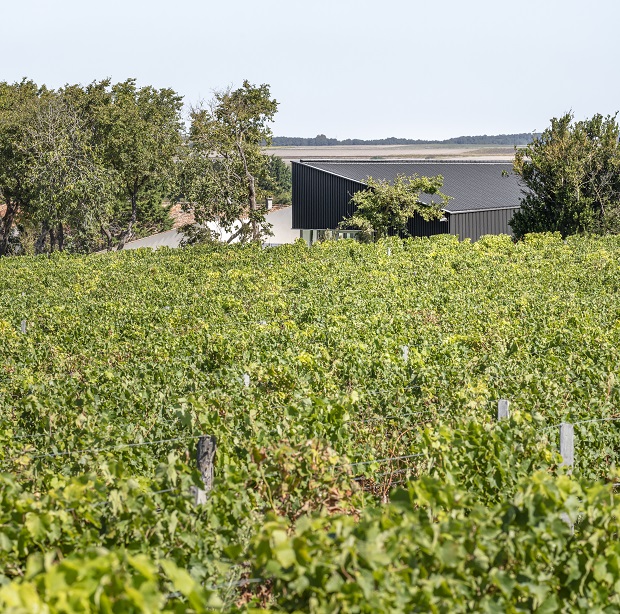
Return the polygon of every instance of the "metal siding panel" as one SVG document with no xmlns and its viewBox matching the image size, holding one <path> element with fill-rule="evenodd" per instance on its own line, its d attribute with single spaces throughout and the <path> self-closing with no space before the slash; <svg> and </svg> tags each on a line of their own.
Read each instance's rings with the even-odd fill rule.
<svg viewBox="0 0 620 614">
<path fill-rule="evenodd" d="M 493 234 L 493 235 L 504 234 L 513 235 L 512 230 L 508 224 L 514 213 L 518 209 L 514 209 L 482 211 L 458 214 L 452 214 L 450 217 L 450 233 L 459 236 L 460 240 L 469 238 L 473 241 L 478 240 L 482 235 Z"/>
<path fill-rule="evenodd" d="M 460 225 L 460 216 L 451 214 L 449 216 L 450 230 L 450 234 L 457 236 L 459 235 Z"/>
<path fill-rule="evenodd" d="M 349 205 L 350 197 L 357 192 L 367 187 L 363 184 L 333 175 L 293 161 L 292 166 L 293 185 L 292 212 L 292 227 L 296 229 L 317 229 L 336 228 L 341 220 L 352 213 L 352 209 Z"/>
</svg>

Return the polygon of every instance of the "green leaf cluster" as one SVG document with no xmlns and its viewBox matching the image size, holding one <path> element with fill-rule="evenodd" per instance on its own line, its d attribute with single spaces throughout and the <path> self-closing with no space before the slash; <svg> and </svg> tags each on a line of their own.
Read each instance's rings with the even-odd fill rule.
<svg viewBox="0 0 620 614">
<path fill-rule="evenodd" d="M 181 190 L 184 196 L 186 209 L 193 212 L 198 230 L 187 228 L 191 243 L 203 240 L 205 226 L 210 222 L 215 222 L 230 234 L 228 242 L 237 239 L 242 242 L 259 240 L 270 233 L 270 225 L 265 221 L 266 205 L 259 202 L 265 194 L 264 189 L 280 182 L 274 173 L 282 175 L 281 167 L 274 163 L 274 158 L 262 152 L 262 146 L 270 144 L 271 130 L 269 125 L 276 113 L 278 104 L 271 96 L 269 85 L 254 86 L 246 80 L 240 88 L 216 92 L 213 99 L 206 105 L 195 108 L 191 113 L 190 139 L 185 154 L 181 173 Z"/>
<path fill-rule="evenodd" d="M 182 140 L 181 97 L 168 88 L 138 87 L 134 78 L 114 85 L 107 79 L 87 86 L 68 85 L 57 90 L 50 90 L 25 80 L 16 84 L 0 83 L 0 196 L 7 208 L 0 227 L 0 256 L 10 252 L 93 251 L 103 247 L 121 249 L 132 235 L 168 229 L 172 225 L 161 200 L 173 192 L 174 171 Z"/>
</svg>

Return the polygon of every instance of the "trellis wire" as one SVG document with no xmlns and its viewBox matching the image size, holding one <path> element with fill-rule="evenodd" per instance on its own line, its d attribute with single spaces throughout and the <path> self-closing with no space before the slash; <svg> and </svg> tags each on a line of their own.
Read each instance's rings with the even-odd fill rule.
<svg viewBox="0 0 620 614">
<path fill-rule="evenodd" d="M 25 451 L 20 455 L 8 460 L 15 461 L 24 456 L 33 459 L 46 458 L 50 458 L 62 456 L 67 456 L 75 454 L 95 454 L 101 452 L 137 447 L 190 440 L 193 439 L 199 439 L 201 435 L 190 435 L 186 436 L 166 439 L 141 442 L 135 442 L 113 446 L 99 448 L 87 449 L 70 450 L 46 454 L 39 454 L 33 455 Z"/>
<path fill-rule="evenodd" d="M 355 481 L 359 481 L 372 479 L 378 477 L 382 477 L 407 473 L 413 471 L 410 467 L 408 468 L 391 471 L 371 474 L 371 476 L 359 476 L 353 479 Z"/>
<path fill-rule="evenodd" d="M 425 410 L 416 412 L 401 414 L 393 414 L 385 416 L 378 416 L 358 421 L 358 422 L 362 423 L 375 422 L 384 420 L 397 419 L 419 415 L 431 414 L 434 410 Z"/>
<path fill-rule="evenodd" d="M 590 423 L 612 421 L 616 421 L 620 420 L 620 417 L 610 417 L 606 418 L 602 418 L 590 419 L 573 422 L 573 426 Z M 555 423 L 557 424 L 549 425 L 536 430 L 539 432 L 544 431 L 559 427 L 563 423 Z"/>
<path fill-rule="evenodd" d="M 179 488 L 170 488 L 151 492 L 138 493 L 151 496 L 173 492 L 180 492 Z M 91 507 L 99 507 L 107 505 L 110 503 L 109 499 L 105 499 L 91 504 L 90 503 Z M 77 511 L 78 508 L 62 508 L 55 511 L 59 511 L 70 512 Z"/>
<path fill-rule="evenodd" d="M 403 460 L 418 457 L 425 456 L 425 453 L 418 453 L 414 454 L 406 455 L 394 457 L 390 457 L 379 459 L 365 461 L 361 461 L 352 463 L 346 463 L 332 466 L 332 469 L 343 467 L 363 466 L 378 463 L 388 462 L 396 460 Z"/>
<path fill-rule="evenodd" d="M 266 581 L 265 579 L 261 578 L 250 578 L 232 582 L 230 582 L 217 585 L 210 585 L 204 586 L 205 590 L 210 591 L 214 591 L 233 588 L 246 586 L 252 584 L 262 583 Z M 184 596 L 181 592 L 177 591 L 167 595 L 167 599 L 175 599 L 180 598 Z"/>
</svg>

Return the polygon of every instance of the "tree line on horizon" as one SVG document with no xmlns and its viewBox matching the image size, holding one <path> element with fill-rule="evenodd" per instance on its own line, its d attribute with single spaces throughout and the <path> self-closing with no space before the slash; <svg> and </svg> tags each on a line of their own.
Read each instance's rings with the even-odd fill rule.
<svg viewBox="0 0 620 614">
<path fill-rule="evenodd" d="M 313 138 L 276 136 L 272 138 L 272 146 L 344 146 L 385 145 L 415 145 L 438 144 L 481 145 L 496 145 L 523 146 L 527 145 L 538 135 L 534 133 L 520 133 L 516 134 L 485 135 L 471 136 L 462 136 L 441 140 L 412 139 L 391 137 L 383 139 L 342 139 L 330 138 L 323 134 L 318 135 Z"/>
</svg>

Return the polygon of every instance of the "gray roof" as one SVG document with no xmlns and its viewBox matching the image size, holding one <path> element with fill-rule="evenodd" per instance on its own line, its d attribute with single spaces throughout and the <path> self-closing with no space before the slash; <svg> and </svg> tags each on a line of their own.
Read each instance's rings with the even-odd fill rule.
<svg viewBox="0 0 620 614">
<path fill-rule="evenodd" d="M 364 184 L 369 176 L 375 179 L 392 181 L 400 174 L 408 175 L 431 176 L 442 175 L 444 179 L 442 192 L 452 198 L 445 209 L 449 214 L 477 210 L 517 208 L 520 206 L 521 189 L 510 162 L 452 161 L 398 160 L 367 161 L 354 160 L 300 160 L 302 164 Z"/>
</svg>

